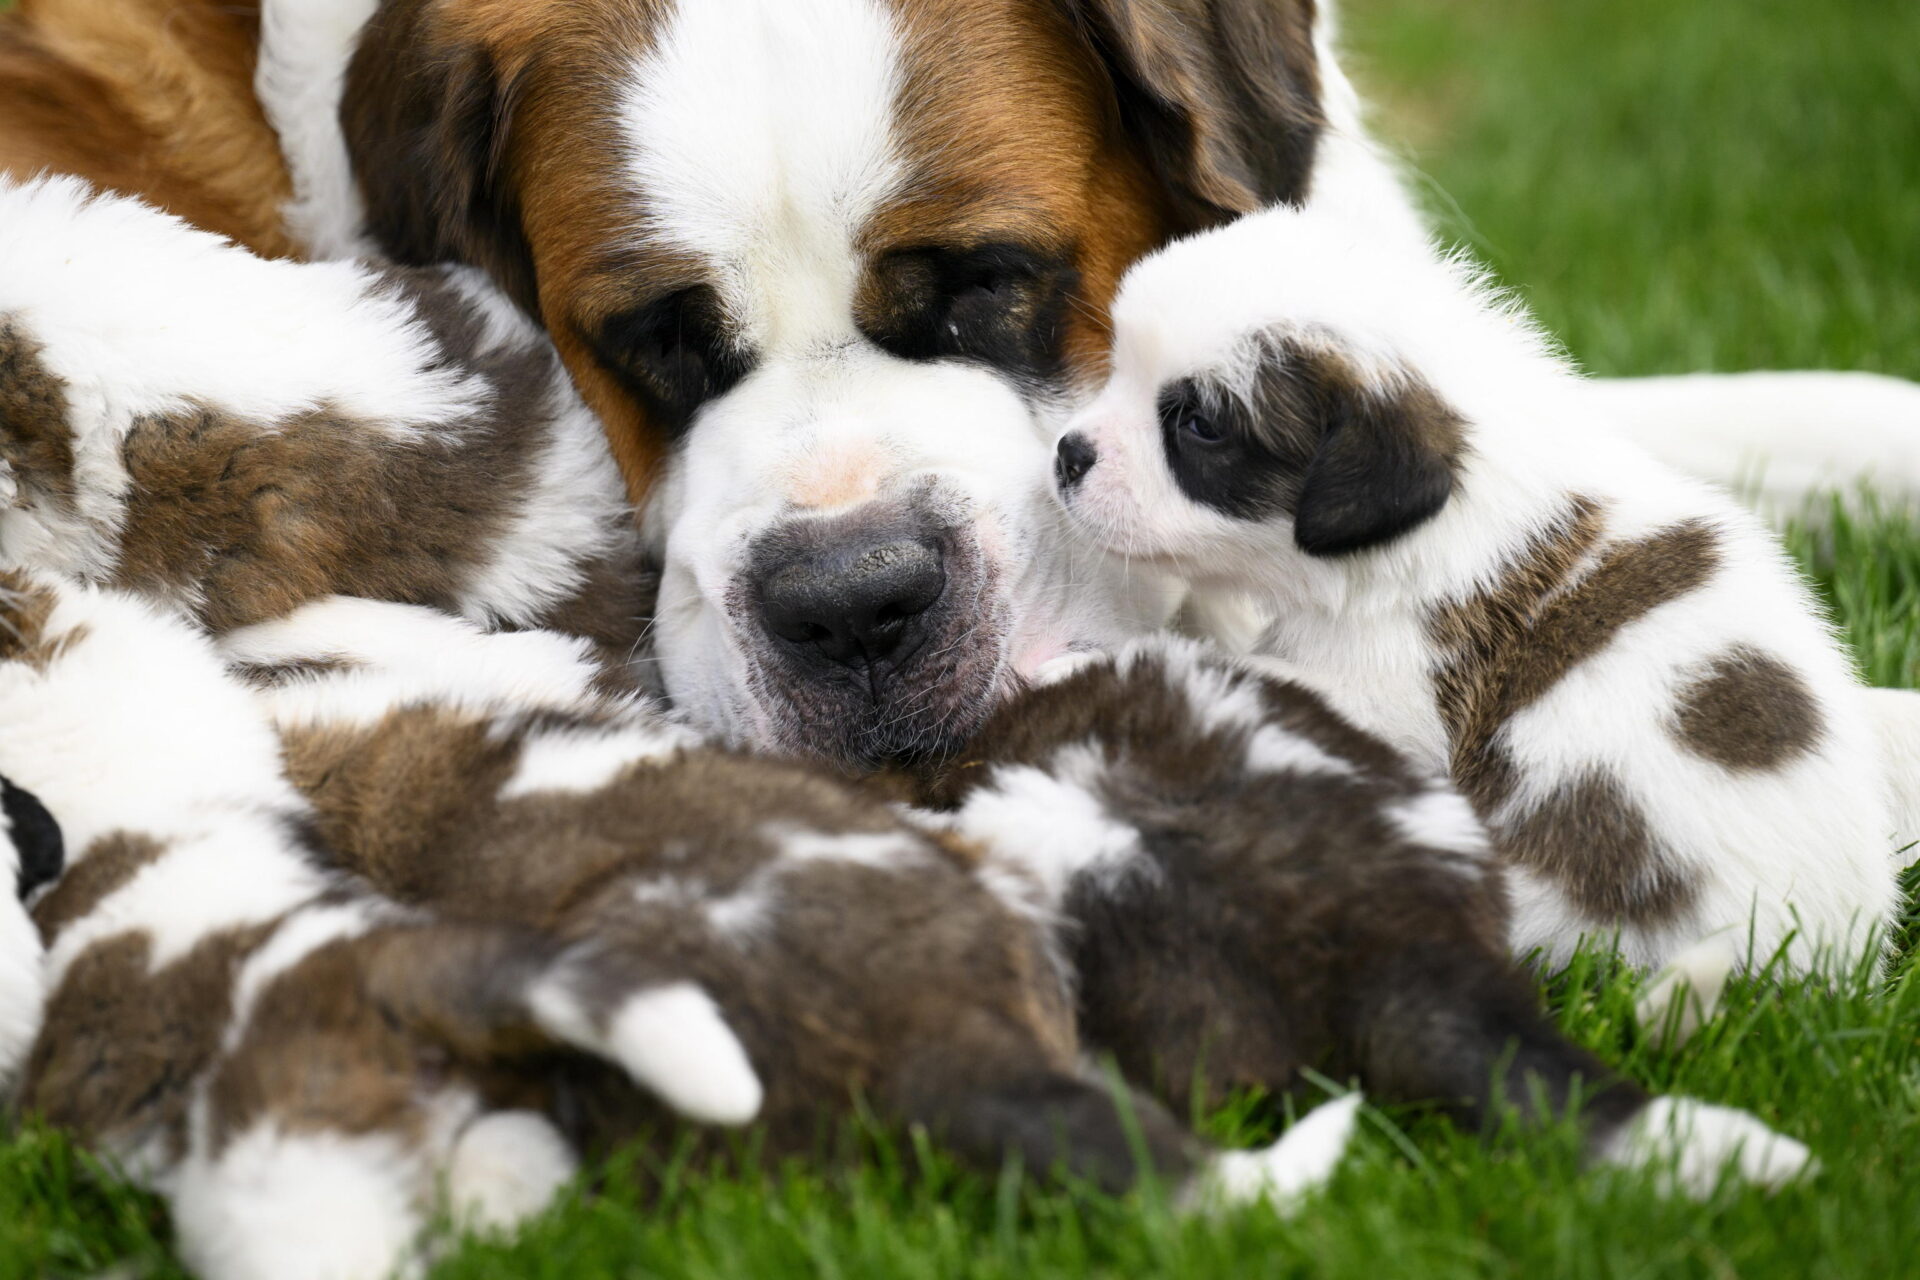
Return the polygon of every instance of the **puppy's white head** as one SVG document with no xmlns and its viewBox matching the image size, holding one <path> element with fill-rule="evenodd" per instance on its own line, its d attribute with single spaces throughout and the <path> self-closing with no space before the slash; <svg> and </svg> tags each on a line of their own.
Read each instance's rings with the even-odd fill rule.
<svg viewBox="0 0 1920 1280">
<path fill-rule="evenodd" d="M 1202 582 L 1258 589 L 1291 566 L 1349 556 L 1399 540 L 1436 515 L 1450 501 L 1466 454 L 1466 427 L 1493 348 L 1511 355 L 1515 335 L 1531 350 L 1532 334 L 1498 309 L 1486 307 L 1469 272 L 1417 245 L 1372 236 L 1334 210 L 1274 209 L 1170 246 L 1132 268 L 1114 308 L 1115 356 L 1106 388 L 1070 424 L 1056 451 L 1055 488 L 1074 521 L 1099 544 Z"/>
</svg>

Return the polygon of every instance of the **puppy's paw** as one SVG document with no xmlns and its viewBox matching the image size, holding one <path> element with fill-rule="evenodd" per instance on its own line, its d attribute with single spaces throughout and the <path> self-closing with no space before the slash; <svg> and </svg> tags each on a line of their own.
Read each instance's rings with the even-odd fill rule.
<svg viewBox="0 0 1920 1280">
<path fill-rule="evenodd" d="M 1711 935 L 1678 954 L 1660 971 L 1636 1002 L 1636 1019 L 1641 1029 L 1658 1049 L 1675 1049 L 1683 1045 L 1717 1012 L 1726 983 L 1739 961 L 1738 944 L 1730 930 Z"/>
<path fill-rule="evenodd" d="M 1665 1194 L 1704 1199 L 1711 1195 L 1724 1175 L 1764 1188 L 1774 1189 L 1817 1172 L 1818 1163 L 1804 1144 L 1776 1132 L 1748 1112 L 1683 1097 L 1655 1098 L 1610 1141 L 1601 1159 L 1620 1168 L 1651 1170 Z"/>
<path fill-rule="evenodd" d="M 578 1168 L 577 1156 L 550 1121 L 536 1112 L 514 1110 L 483 1114 L 460 1133 L 448 1157 L 445 1175 L 447 1203 L 456 1222 L 487 1230 L 505 1230 L 542 1211 Z"/>
<path fill-rule="evenodd" d="M 1356 1130 L 1362 1094 L 1354 1092 L 1320 1106 L 1291 1126 L 1277 1142 L 1259 1150 L 1222 1152 L 1215 1156 L 1189 1189 L 1184 1207 L 1201 1212 L 1217 1211 L 1264 1198 L 1281 1214 L 1291 1214 L 1307 1196 L 1330 1181 Z"/>
</svg>

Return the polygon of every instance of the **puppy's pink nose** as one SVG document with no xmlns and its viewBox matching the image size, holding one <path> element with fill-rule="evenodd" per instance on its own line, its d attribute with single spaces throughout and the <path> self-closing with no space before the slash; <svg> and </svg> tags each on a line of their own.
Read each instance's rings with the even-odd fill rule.
<svg viewBox="0 0 1920 1280">
<path fill-rule="evenodd" d="M 1062 437 L 1058 444 L 1055 463 L 1055 476 L 1058 487 L 1064 492 L 1073 489 L 1097 462 L 1097 452 L 1085 436 L 1078 432 L 1072 432 Z"/>
</svg>

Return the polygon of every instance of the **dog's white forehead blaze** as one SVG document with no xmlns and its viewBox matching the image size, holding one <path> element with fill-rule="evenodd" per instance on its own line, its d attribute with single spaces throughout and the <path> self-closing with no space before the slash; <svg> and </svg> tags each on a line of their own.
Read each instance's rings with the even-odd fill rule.
<svg viewBox="0 0 1920 1280">
<path fill-rule="evenodd" d="M 703 0 L 680 7 L 653 49 L 636 63 L 623 98 L 628 165 L 646 204 L 646 232 L 707 262 L 750 343 L 764 351 L 854 338 L 852 303 L 859 265 L 854 244 L 860 228 L 899 187 L 907 171 L 890 130 L 899 75 L 895 24 L 876 0 Z"/>
</svg>

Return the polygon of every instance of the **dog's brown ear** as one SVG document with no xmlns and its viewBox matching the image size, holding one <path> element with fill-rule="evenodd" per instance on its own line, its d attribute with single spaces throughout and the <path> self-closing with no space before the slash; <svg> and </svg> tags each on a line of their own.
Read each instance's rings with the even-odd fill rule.
<svg viewBox="0 0 1920 1280">
<path fill-rule="evenodd" d="M 402 0 L 382 6 L 365 29 L 348 71 L 340 119 L 366 208 L 368 231 L 386 253 L 407 266 L 459 261 L 485 269 L 530 315 L 539 315 L 533 262 L 512 183 L 505 172 L 515 103 L 526 78 L 526 68 L 502 68 L 488 49 L 473 42 L 455 42 L 434 28 L 431 0 Z"/>
<path fill-rule="evenodd" d="M 1462 418 L 1432 387 L 1416 379 L 1386 388 L 1359 385 L 1345 370 L 1326 371 L 1315 380 L 1326 423 L 1324 435 L 1305 472 L 1295 508 L 1294 539 L 1303 552 L 1316 556 L 1331 556 L 1377 546 L 1409 532 L 1439 512 L 1453 492 L 1456 466 L 1462 450 Z"/>
<path fill-rule="evenodd" d="M 1140 141 L 1187 230 L 1205 229 L 1267 204 L 1304 202 L 1323 118 L 1314 38 L 1315 0 L 1067 0 L 1077 21 L 1109 69 L 1124 127 Z"/>
</svg>

